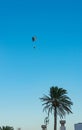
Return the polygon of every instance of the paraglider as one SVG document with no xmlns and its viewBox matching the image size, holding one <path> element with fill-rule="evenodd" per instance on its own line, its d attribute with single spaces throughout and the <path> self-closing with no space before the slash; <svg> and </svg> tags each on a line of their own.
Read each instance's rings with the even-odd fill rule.
<svg viewBox="0 0 82 130">
<path fill-rule="evenodd" d="M 32 36 L 32 40 L 33 42 L 36 41 L 37 37 L 36 39 L 36 36 Z"/>
<path fill-rule="evenodd" d="M 36 42 L 37 38 L 36 36 L 32 36 L 32 42 Z M 33 46 L 34 50 L 36 47 L 35 43 Z"/>
<path fill-rule="evenodd" d="M 33 46 L 33 48 L 36 48 L 36 46 Z"/>
</svg>

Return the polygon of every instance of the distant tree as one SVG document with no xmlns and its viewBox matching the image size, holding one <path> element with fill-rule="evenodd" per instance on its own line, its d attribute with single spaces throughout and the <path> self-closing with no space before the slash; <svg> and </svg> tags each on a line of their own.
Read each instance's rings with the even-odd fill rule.
<svg viewBox="0 0 82 130">
<path fill-rule="evenodd" d="M 44 106 L 43 111 L 46 111 L 48 113 L 48 117 L 50 112 L 51 114 L 53 111 L 54 117 L 54 130 L 57 130 L 57 115 L 58 115 L 62 118 L 67 114 L 72 113 L 71 109 L 71 105 L 73 105 L 73 103 L 69 97 L 67 95 L 67 90 L 63 89 L 64 88 L 59 88 L 56 86 L 54 87 L 53 85 L 50 89 L 49 95 L 47 95 L 49 96 L 45 95 L 41 98 L 39 99 L 44 103 L 42 105 Z"/>
<path fill-rule="evenodd" d="M 0 130 L 14 130 L 14 128 L 9 126 L 2 126 L 1 128 L 0 126 Z"/>
</svg>

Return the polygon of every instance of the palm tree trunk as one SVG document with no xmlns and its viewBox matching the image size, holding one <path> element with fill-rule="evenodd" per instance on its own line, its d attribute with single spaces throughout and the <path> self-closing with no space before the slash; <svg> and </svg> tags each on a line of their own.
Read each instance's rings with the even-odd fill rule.
<svg viewBox="0 0 82 130">
<path fill-rule="evenodd" d="M 54 130 L 57 130 L 57 110 L 55 106 L 54 113 Z"/>
</svg>

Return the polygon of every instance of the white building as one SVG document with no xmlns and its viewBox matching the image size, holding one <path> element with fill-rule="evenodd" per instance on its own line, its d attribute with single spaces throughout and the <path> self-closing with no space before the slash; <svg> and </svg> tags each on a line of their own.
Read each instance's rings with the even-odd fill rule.
<svg viewBox="0 0 82 130">
<path fill-rule="evenodd" d="M 82 123 L 78 123 L 74 125 L 74 130 L 82 130 Z"/>
</svg>

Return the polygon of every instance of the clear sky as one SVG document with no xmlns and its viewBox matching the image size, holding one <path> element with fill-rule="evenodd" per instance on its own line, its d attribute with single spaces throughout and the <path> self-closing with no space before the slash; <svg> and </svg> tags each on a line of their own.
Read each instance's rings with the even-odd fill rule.
<svg viewBox="0 0 82 130">
<path fill-rule="evenodd" d="M 74 124 L 82 121 L 82 1 L 80 0 L 0 0 L 0 126 L 5 125 L 10 125 L 16 128 L 20 127 L 25 130 L 41 130 L 41 126 L 44 122 L 44 117 L 47 115 L 41 110 L 43 109 L 42 104 L 39 99 L 44 94 L 48 94 L 50 86 L 58 86 L 68 90 L 68 95 L 72 100 L 74 104 L 72 108 L 73 114 L 65 117 L 67 130 L 74 130 Z M 53 129 L 53 114 L 50 117 L 50 122 L 47 129 Z M 31 39 L 33 35 L 37 35 L 37 39 L 34 44 Z M 33 45 L 37 46 L 34 50 Z M 59 120 L 58 122 L 58 130 L 59 130 Z"/>
</svg>

